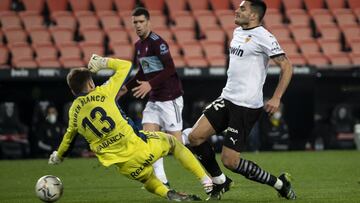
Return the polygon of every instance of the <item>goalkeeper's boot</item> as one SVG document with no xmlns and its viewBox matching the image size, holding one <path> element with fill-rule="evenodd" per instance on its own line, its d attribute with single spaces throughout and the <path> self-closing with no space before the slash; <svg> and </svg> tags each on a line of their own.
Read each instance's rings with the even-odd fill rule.
<svg viewBox="0 0 360 203">
<path fill-rule="evenodd" d="M 283 197 L 289 200 L 294 200 L 296 199 L 296 195 L 293 189 L 292 190 L 291 181 L 291 175 L 287 173 L 283 173 L 278 177 L 283 183 L 283 185 L 281 189 L 279 190 L 277 190 L 279 194 L 280 197 Z"/>
<path fill-rule="evenodd" d="M 230 189 L 234 184 L 232 180 L 228 177 L 226 175 L 226 181 L 222 184 L 215 184 L 213 185 L 213 189 L 209 194 L 208 192 L 209 196 L 206 200 L 220 200 L 222 196 L 222 194 L 230 190 Z"/>
<path fill-rule="evenodd" d="M 167 194 L 167 198 L 172 201 L 201 201 L 201 198 L 196 195 L 190 194 L 181 193 L 177 192 L 174 190 L 169 190 Z"/>
</svg>

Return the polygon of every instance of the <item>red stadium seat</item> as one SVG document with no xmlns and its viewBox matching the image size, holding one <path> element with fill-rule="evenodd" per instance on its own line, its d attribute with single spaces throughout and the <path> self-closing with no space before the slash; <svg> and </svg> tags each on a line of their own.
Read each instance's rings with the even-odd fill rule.
<svg viewBox="0 0 360 203">
<path fill-rule="evenodd" d="M 301 0 L 283 0 L 283 4 L 286 11 L 293 9 L 303 9 L 303 1 Z"/>
<path fill-rule="evenodd" d="M 356 26 L 342 26 L 341 29 L 344 35 L 345 39 L 346 45 L 349 47 L 352 40 L 357 39 L 359 39 L 360 37 L 360 29 L 358 25 L 354 25 Z"/>
<path fill-rule="evenodd" d="M 7 41 L 8 44 L 12 44 L 20 42 L 23 43 L 27 43 L 27 35 L 23 29 L 21 28 L 5 28 L 7 29 L 3 29 L 4 34 L 7 40 Z"/>
<path fill-rule="evenodd" d="M 209 63 L 209 66 L 212 67 L 225 67 L 226 63 L 226 56 L 224 55 L 225 56 L 210 57 L 211 58 L 207 57 L 206 58 Z"/>
<path fill-rule="evenodd" d="M 309 65 L 313 65 L 317 67 L 318 68 L 327 67 L 327 66 L 329 63 L 329 61 L 327 57 L 325 57 L 322 53 L 318 53 L 316 54 L 303 54 Z"/>
<path fill-rule="evenodd" d="M 38 59 L 37 57 L 36 61 L 37 63 L 39 68 L 61 68 L 62 66 L 60 62 L 59 63 L 58 59 L 48 58 L 50 59 L 44 58 Z"/>
<path fill-rule="evenodd" d="M 356 0 L 347 0 L 350 10 L 351 8 L 354 12 L 355 9 L 359 9 L 360 7 L 360 1 Z"/>
<path fill-rule="evenodd" d="M 76 20 L 72 13 L 68 11 L 56 11 L 58 12 L 53 12 L 51 16 L 52 19 L 56 25 L 56 27 L 63 28 L 67 28 L 73 30 L 77 29 L 76 28 Z"/>
<path fill-rule="evenodd" d="M 299 9 L 296 9 L 285 12 L 287 13 L 287 17 L 290 21 L 290 24 L 293 26 L 309 26 L 310 24 L 310 16 L 304 11 L 306 10 Z"/>
<path fill-rule="evenodd" d="M 347 26 L 358 25 L 357 21 L 355 16 L 350 9 L 334 9 L 333 12 L 336 20 L 339 26 Z"/>
<path fill-rule="evenodd" d="M 325 0 L 326 4 L 328 9 L 332 11 L 336 9 L 340 9 L 345 8 L 345 0 Z"/>
<path fill-rule="evenodd" d="M 31 11 L 35 12 L 39 14 L 43 12 L 45 4 L 45 0 L 22 0 L 23 3 L 26 11 Z"/>
<path fill-rule="evenodd" d="M 204 33 L 205 39 L 201 41 L 212 42 L 224 43 L 226 39 L 226 34 L 222 29 L 216 28 L 212 28 L 214 29 L 208 29 L 204 30 Z"/>
<path fill-rule="evenodd" d="M 128 35 L 130 40 L 130 44 L 131 43 L 135 44 L 139 39 L 139 38 L 135 31 L 133 30 L 127 30 Z"/>
<path fill-rule="evenodd" d="M 350 53 L 349 56 L 353 65 L 360 65 L 360 53 Z"/>
<path fill-rule="evenodd" d="M 291 33 L 289 29 L 286 27 L 282 25 L 280 26 L 278 26 L 269 28 L 269 31 L 275 36 L 278 41 L 291 40 L 291 36 L 290 38 Z"/>
<path fill-rule="evenodd" d="M 121 17 L 124 24 L 125 29 L 133 29 L 132 14 L 131 15 L 132 11 L 125 11 L 123 12 L 118 12 L 118 13 Z"/>
<path fill-rule="evenodd" d="M 186 64 L 183 58 L 184 57 L 178 56 L 174 57 L 174 56 L 172 57 L 176 68 L 182 68 L 186 66 Z"/>
<path fill-rule="evenodd" d="M 2 0 L 0 6 L 0 11 L 6 11 L 10 10 L 10 8 L 12 0 Z"/>
<path fill-rule="evenodd" d="M 22 59 L 33 59 L 33 53 L 34 55 L 32 48 L 26 43 L 17 43 L 15 44 L 9 45 L 8 48 L 9 48 L 12 55 L 12 61 L 14 61 Z"/>
<path fill-rule="evenodd" d="M 208 10 L 209 8 L 208 1 L 206 0 L 200 0 L 192 1 L 194 0 L 189 0 L 187 1 L 190 8 L 193 12 L 197 10 Z"/>
<path fill-rule="evenodd" d="M 127 11 L 131 11 L 135 8 L 136 2 L 136 0 L 125 0 L 127 1 L 121 0 L 114 0 L 115 5 L 118 11 L 120 12 Z"/>
<path fill-rule="evenodd" d="M 44 20 L 42 15 L 38 14 L 30 13 L 26 13 L 26 12 L 24 13 L 20 13 L 20 16 L 24 25 L 26 30 L 33 28 L 43 28 L 45 27 L 43 23 L 44 23 Z"/>
<path fill-rule="evenodd" d="M 90 0 L 68 0 L 72 9 L 74 12 L 81 11 L 86 11 L 90 10 Z"/>
<path fill-rule="evenodd" d="M 320 39 L 317 41 L 325 55 L 333 54 L 337 54 L 342 52 L 342 48 L 340 43 L 339 40 L 324 40 Z"/>
<path fill-rule="evenodd" d="M 6 46 L 0 45 L 0 66 L 6 65 L 8 63 L 9 57 L 9 51 L 7 47 Z"/>
<path fill-rule="evenodd" d="M 159 29 L 166 28 L 167 28 L 166 21 L 166 17 L 163 15 L 152 15 L 150 19 L 151 23 L 151 27 L 155 30 L 161 28 Z"/>
<path fill-rule="evenodd" d="M 350 45 L 352 53 L 360 54 L 360 38 L 355 38 L 357 39 L 354 39 L 350 41 Z"/>
<path fill-rule="evenodd" d="M 174 28 L 172 31 L 175 37 L 178 44 L 180 44 L 188 42 L 196 42 L 195 33 L 195 31 L 191 29 L 179 29 Z"/>
<path fill-rule="evenodd" d="M 236 9 L 240 7 L 239 6 L 242 1 L 243 0 L 230 0 L 232 7 Z"/>
<path fill-rule="evenodd" d="M 232 15 L 224 15 L 218 16 L 219 21 L 222 28 L 227 29 L 234 29 L 236 26 L 234 20 L 235 19 L 234 14 L 230 14 Z"/>
<path fill-rule="evenodd" d="M 268 9 L 273 9 L 280 10 L 281 4 L 281 0 L 264 0 L 266 4 Z M 238 7 L 239 6 L 237 3 L 236 7 L 235 6 L 234 4 L 235 9 L 236 8 Z"/>
<path fill-rule="evenodd" d="M 264 18 L 264 22 L 267 28 L 269 28 L 275 26 L 282 26 L 284 25 L 283 21 L 283 17 L 281 13 L 273 12 L 275 13 L 266 13 Z"/>
<path fill-rule="evenodd" d="M 172 43 L 168 43 L 169 48 L 171 56 L 174 58 L 174 57 L 178 57 L 182 56 L 180 54 L 180 47 L 174 42 L 170 42 Z"/>
<path fill-rule="evenodd" d="M 97 16 L 95 16 L 92 12 L 84 11 L 86 12 L 80 11 L 82 12 L 78 12 L 74 14 L 78 16 L 76 16 L 80 27 L 80 32 L 82 32 L 82 30 L 92 28 L 100 28 L 99 26 L 99 22 Z"/>
<path fill-rule="evenodd" d="M 230 5 L 229 0 L 209 0 L 211 6 L 214 11 L 219 10 L 228 10 L 230 9 Z"/>
<path fill-rule="evenodd" d="M 89 61 L 92 55 L 93 54 L 97 54 L 101 56 L 105 54 L 104 47 L 102 43 L 80 43 L 80 47 L 83 53 L 83 60 L 87 62 L 88 61 Z"/>
<path fill-rule="evenodd" d="M 324 7 L 324 1 L 322 0 L 304 0 L 305 6 L 307 9 L 308 10 L 319 9 L 323 9 Z"/>
<path fill-rule="evenodd" d="M 112 10 L 113 4 L 113 0 L 91 0 L 92 4 L 93 5 L 96 12 L 103 11 L 105 11 Z"/>
<path fill-rule="evenodd" d="M 67 10 L 68 2 L 68 0 L 46 0 L 48 7 L 50 13 L 53 14 L 55 12 L 59 11 L 63 11 Z"/>
<path fill-rule="evenodd" d="M 202 57 L 204 56 L 202 47 L 201 47 L 200 43 L 196 42 L 192 43 L 190 43 L 180 44 L 181 47 L 185 57 Z"/>
<path fill-rule="evenodd" d="M 151 11 L 161 11 L 161 13 L 164 9 L 164 5 L 165 6 L 164 0 L 142 0 L 143 3 L 146 8 Z"/>
<path fill-rule="evenodd" d="M 85 42 L 90 43 L 103 43 L 105 39 L 105 35 L 103 31 L 101 29 L 93 28 L 86 28 L 82 30 L 82 35 L 84 39 Z"/>
<path fill-rule="evenodd" d="M 212 15 L 201 15 L 199 16 L 195 15 L 196 20 L 200 29 L 200 30 L 202 33 L 206 31 L 206 29 L 212 29 L 217 28 L 218 30 L 219 26 L 217 22 L 217 20 L 215 16 L 216 15 L 210 14 Z"/>
<path fill-rule="evenodd" d="M 109 39 L 109 43 L 111 44 L 114 43 L 124 43 L 122 44 L 130 43 L 128 34 L 126 30 L 119 28 L 115 28 L 117 29 L 110 29 L 107 31 L 107 35 Z"/>
<path fill-rule="evenodd" d="M 31 41 L 33 45 L 38 44 L 36 45 L 45 44 L 52 44 L 51 37 L 51 35 L 49 31 L 45 28 L 32 28 L 34 29 L 29 29 L 28 31 L 30 38 Z"/>
<path fill-rule="evenodd" d="M 299 26 L 289 26 L 289 28 L 293 36 L 296 41 L 299 40 L 304 40 L 313 39 L 312 32 L 311 28 L 307 27 Z"/>
<path fill-rule="evenodd" d="M 58 45 L 65 44 L 74 43 L 73 38 L 74 38 L 74 34 L 73 31 L 67 28 L 60 28 L 54 27 L 50 29 L 50 31 L 54 40 L 55 44 Z"/>
<path fill-rule="evenodd" d="M 318 9 L 316 10 L 312 10 L 315 12 L 310 11 L 310 15 L 311 14 L 317 28 L 318 30 L 319 28 L 317 27 L 322 26 L 328 25 L 330 26 L 335 25 L 335 22 L 333 17 L 331 13 L 327 10 L 323 9 L 323 10 Z"/>
<path fill-rule="evenodd" d="M 201 43 L 201 45 L 206 57 L 208 58 L 217 57 L 224 57 L 225 55 L 224 44 L 222 43 L 214 43 L 208 42 L 210 43 Z"/>
<path fill-rule="evenodd" d="M 56 48 L 52 45 L 34 45 L 33 47 L 35 51 L 37 60 L 38 59 L 45 59 L 43 58 L 50 59 L 57 59 L 58 53 Z"/>
<path fill-rule="evenodd" d="M 116 13 L 111 11 L 112 12 L 102 13 L 103 12 L 98 13 L 99 18 L 102 26 L 104 30 L 114 29 L 118 29 L 122 28 L 121 19 Z"/>
<path fill-rule="evenodd" d="M 341 33 L 339 28 L 337 26 L 333 25 L 327 25 L 323 26 L 320 26 L 318 27 L 319 33 L 321 37 L 321 39 L 338 40 L 340 40 Z"/>
<path fill-rule="evenodd" d="M 76 58 L 80 60 L 82 58 L 81 55 L 81 51 L 78 45 L 76 44 L 64 44 L 59 46 L 58 45 L 58 49 L 60 53 L 61 58 L 65 60 L 65 59 L 72 58 Z"/>
<path fill-rule="evenodd" d="M 158 28 L 160 29 L 156 29 L 155 32 L 156 33 L 163 39 L 168 43 L 170 43 L 174 42 L 174 40 L 172 32 L 167 28 Z"/>
<path fill-rule="evenodd" d="M 186 0 L 165 0 L 165 3 L 168 9 L 169 13 L 171 19 L 175 19 L 173 18 L 176 17 L 178 12 L 182 12 L 185 11 L 186 7 Z"/>
<path fill-rule="evenodd" d="M 300 54 L 290 54 L 286 53 L 286 55 L 290 61 L 292 65 L 297 66 L 303 66 L 307 64 L 306 59 Z"/>
<path fill-rule="evenodd" d="M 187 67 L 198 68 L 207 68 L 209 65 L 208 61 L 203 57 L 184 57 L 185 63 Z"/>
<path fill-rule="evenodd" d="M 316 54 L 320 53 L 320 48 L 318 44 L 315 40 L 311 39 L 307 39 L 309 40 L 305 40 L 297 41 L 297 44 L 303 54 Z"/>
<path fill-rule="evenodd" d="M 60 62 L 62 66 L 63 67 L 69 69 L 77 67 L 84 67 L 85 65 L 84 61 L 78 58 L 60 58 Z"/>
<path fill-rule="evenodd" d="M 295 55 L 299 54 L 299 46 L 298 48 L 297 44 L 290 40 L 285 40 L 287 41 L 279 41 L 281 48 L 285 51 L 286 55 Z"/>
<path fill-rule="evenodd" d="M 352 64 L 351 60 L 350 59 L 347 54 L 343 53 L 338 53 L 336 54 L 329 54 L 327 55 L 331 64 L 337 66 L 348 66 Z"/>
<path fill-rule="evenodd" d="M 22 28 L 21 21 L 21 20 L 18 15 L 14 12 L 12 12 L 8 11 L 10 12 L 5 12 L 0 16 L 0 20 L 2 28 L 2 29 L 11 28 Z"/>
<path fill-rule="evenodd" d="M 188 15 L 184 15 L 174 16 L 174 20 L 173 18 L 175 24 L 174 26 L 179 29 L 181 28 L 190 29 L 194 29 L 195 27 L 195 18 L 190 14 Z"/>
<path fill-rule="evenodd" d="M 133 45 L 129 44 L 112 44 L 112 50 L 116 58 L 119 58 L 132 61 L 133 59 L 134 53 L 134 49 Z"/>
<path fill-rule="evenodd" d="M 38 68 L 38 65 L 34 59 L 27 58 L 23 58 L 25 59 L 14 60 L 12 63 L 15 68 L 20 68 L 33 69 Z"/>
</svg>

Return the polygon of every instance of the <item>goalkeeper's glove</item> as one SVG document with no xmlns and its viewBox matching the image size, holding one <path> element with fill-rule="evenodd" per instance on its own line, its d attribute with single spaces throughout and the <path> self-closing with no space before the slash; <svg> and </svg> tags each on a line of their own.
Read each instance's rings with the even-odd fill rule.
<svg viewBox="0 0 360 203">
<path fill-rule="evenodd" d="M 93 54 L 88 64 L 88 68 L 91 72 L 95 73 L 99 71 L 101 69 L 107 68 L 108 59 L 110 59 L 106 57 L 102 57 L 96 54 Z"/>
<path fill-rule="evenodd" d="M 53 165 L 60 164 L 62 161 L 62 159 L 57 156 L 57 151 L 54 151 L 50 156 L 49 161 L 48 159 L 48 164 Z"/>
</svg>

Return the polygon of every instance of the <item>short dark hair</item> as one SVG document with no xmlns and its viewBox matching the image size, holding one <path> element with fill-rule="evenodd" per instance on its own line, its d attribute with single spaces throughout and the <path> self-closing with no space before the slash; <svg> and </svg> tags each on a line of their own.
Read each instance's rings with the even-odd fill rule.
<svg viewBox="0 0 360 203">
<path fill-rule="evenodd" d="M 147 20 L 151 19 L 150 18 L 150 15 L 148 10 L 146 8 L 142 7 L 139 7 L 135 8 L 132 12 L 132 16 L 139 16 L 144 15 Z"/>
<path fill-rule="evenodd" d="M 259 22 L 261 22 L 266 12 L 267 8 L 266 3 L 262 0 L 245 0 L 248 1 L 252 4 L 250 5 L 252 10 L 258 14 L 259 18 Z"/>
<path fill-rule="evenodd" d="M 73 92 L 73 93 L 77 95 L 81 93 L 85 93 L 84 90 L 88 81 L 92 79 L 91 72 L 86 68 L 74 68 L 68 73 L 67 78 L 67 83 L 70 88 Z"/>
</svg>

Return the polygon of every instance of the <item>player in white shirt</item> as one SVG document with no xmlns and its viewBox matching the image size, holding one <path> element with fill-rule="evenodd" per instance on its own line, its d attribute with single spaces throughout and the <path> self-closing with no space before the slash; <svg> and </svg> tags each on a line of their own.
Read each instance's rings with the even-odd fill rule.
<svg viewBox="0 0 360 203">
<path fill-rule="evenodd" d="M 284 173 L 277 177 L 264 170 L 252 161 L 244 159 L 240 156 L 240 152 L 244 150 L 250 131 L 264 109 L 270 114 L 274 113 L 279 107 L 281 99 L 292 77 L 292 66 L 276 39 L 268 30 L 261 26 L 261 22 L 266 10 L 266 4 L 260 0 L 246 0 L 241 2 L 235 13 L 235 22 L 239 27 L 234 30 L 233 38 L 230 45 L 229 52 L 230 57 L 229 68 L 227 72 L 228 77 L 226 85 L 223 90 L 221 96 L 206 108 L 204 112 L 192 129 L 189 134 L 190 145 L 194 148 L 194 152 L 200 157 L 200 161 L 211 175 L 216 186 L 212 195 L 212 199 L 221 199 L 221 194 L 229 190 L 232 181 L 222 173 L 215 159 L 215 154 L 207 140 L 211 136 L 222 131 L 227 130 L 221 155 L 222 162 L 226 168 L 247 178 L 260 183 L 269 185 L 277 190 L 281 196 L 287 199 L 295 199 L 296 195 L 292 189 L 290 181 L 290 174 Z M 266 78 L 268 62 L 271 59 L 280 67 L 281 71 L 278 84 L 271 99 L 264 106 L 262 89 Z"/>
</svg>

